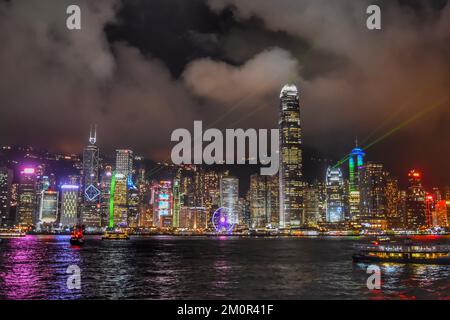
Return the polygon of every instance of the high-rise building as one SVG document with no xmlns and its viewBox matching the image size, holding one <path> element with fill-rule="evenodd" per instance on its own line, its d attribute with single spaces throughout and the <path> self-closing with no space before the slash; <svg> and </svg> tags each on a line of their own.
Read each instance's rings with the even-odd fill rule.
<svg viewBox="0 0 450 320">
<path fill-rule="evenodd" d="M 101 197 L 100 202 L 101 210 L 100 208 L 101 224 L 102 227 L 109 227 L 109 214 L 110 200 L 111 184 L 112 180 L 113 170 L 111 165 L 106 165 L 101 175 L 100 185 Z"/>
<path fill-rule="evenodd" d="M 426 226 L 429 227 L 438 226 L 437 222 L 436 209 L 436 203 L 435 196 L 432 194 L 426 193 L 425 200 L 425 210 Z"/>
<path fill-rule="evenodd" d="M 39 229 L 45 226 L 43 225 L 48 225 L 50 226 L 56 222 L 58 218 L 58 208 L 59 192 L 52 190 L 42 190 L 39 195 L 39 211 L 37 224 Z"/>
<path fill-rule="evenodd" d="M 280 213 L 279 228 L 293 228 L 302 226 L 304 223 L 303 183 L 302 174 L 302 137 L 300 117 L 299 94 L 296 85 L 285 85 L 282 89 L 280 95 L 280 109 L 279 118 L 280 146 L 279 155 L 280 159 L 279 180 Z"/>
<path fill-rule="evenodd" d="M 6 226 L 12 222 L 10 219 L 10 214 L 11 192 L 11 188 L 13 176 L 12 170 L 2 167 L 0 170 L 0 226 Z"/>
<path fill-rule="evenodd" d="M 315 183 L 310 185 L 306 188 L 304 192 L 305 214 L 305 222 L 308 227 L 317 227 L 321 221 L 321 215 L 320 196 L 317 183 Z"/>
<path fill-rule="evenodd" d="M 119 226 L 124 228 L 127 224 L 128 220 L 128 210 L 127 187 L 127 179 L 125 175 L 120 173 L 113 173 L 111 184 L 110 201 L 110 210 L 108 227 L 111 228 Z"/>
<path fill-rule="evenodd" d="M 81 211 L 81 216 L 82 224 L 86 226 L 86 228 L 99 228 L 101 225 L 100 211 L 101 207 L 100 203 L 101 197 L 101 193 L 99 183 L 99 149 L 96 145 L 97 137 L 96 126 L 91 126 L 89 141 L 89 145 L 84 148 L 83 155 L 83 199 Z"/>
<path fill-rule="evenodd" d="M 127 216 L 127 226 L 131 228 L 135 228 L 138 227 L 139 222 L 140 198 L 140 194 L 138 188 L 133 184 L 131 180 L 131 175 L 128 180 L 127 191 L 127 205 L 128 209 Z"/>
<path fill-rule="evenodd" d="M 173 226 L 173 202 L 172 185 L 172 181 L 164 180 L 157 183 L 152 184 L 152 192 L 153 214 L 153 225 L 159 227 L 164 228 Z"/>
<path fill-rule="evenodd" d="M 336 223 L 343 222 L 345 217 L 344 212 L 344 185 L 343 176 L 342 172 L 340 168 L 334 168 L 330 167 L 327 169 L 326 182 L 327 190 L 326 213 L 327 223 Z"/>
<path fill-rule="evenodd" d="M 407 192 L 406 207 L 406 224 L 409 229 L 418 229 L 427 225 L 426 218 L 425 195 L 425 191 L 422 185 L 421 178 L 421 173 L 415 170 L 411 170 L 408 175 L 408 179 L 409 183 Z"/>
<path fill-rule="evenodd" d="M 137 185 L 139 197 L 139 204 L 138 208 L 139 212 L 138 228 L 150 228 L 153 224 L 153 207 L 151 203 L 151 197 L 150 186 L 146 178 L 146 173 L 144 168 L 140 168 L 138 174 Z"/>
<path fill-rule="evenodd" d="M 357 228 L 361 228 L 361 219 L 362 205 L 363 201 L 361 192 L 362 190 L 362 180 L 364 168 L 364 160 L 365 154 L 361 148 L 359 148 L 356 141 L 356 146 L 349 155 L 349 193 L 349 213 L 350 223 L 352 227 Z"/>
<path fill-rule="evenodd" d="M 365 166 L 364 166 L 362 178 L 360 185 L 361 195 L 361 202 L 360 222 L 363 227 L 373 229 L 383 230 L 387 228 L 386 211 L 386 196 L 385 192 L 386 184 L 386 179 L 387 173 L 384 171 L 382 163 L 367 162 Z"/>
<path fill-rule="evenodd" d="M 180 170 L 179 170 L 176 176 L 173 180 L 173 227 L 175 228 L 179 228 L 180 226 L 180 220 L 181 200 L 180 186 L 181 180 L 181 174 Z"/>
<path fill-rule="evenodd" d="M 268 227 L 273 228 L 277 228 L 279 225 L 279 219 L 280 215 L 279 211 L 280 209 L 279 198 L 279 178 L 277 174 L 272 176 L 265 176 L 266 181 L 267 193 L 267 219 Z"/>
<path fill-rule="evenodd" d="M 407 229 L 407 191 L 403 190 L 400 190 L 399 193 L 399 215 L 401 220 L 401 224 L 402 228 Z"/>
<path fill-rule="evenodd" d="M 449 227 L 450 225 L 450 201 L 448 200 L 442 200 L 436 203 L 436 222 L 435 226 L 442 227 Z"/>
<path fill-rule="evenodd" d="M 116 150 L 116 171 L 115 169 L 116 174 L 121 174 L 127 177 L 132 175 L 133 171 L 133 153 L 131 150 L 123 149 L 118 149 L 120 150 Z"/>
<path fill-rule="evenodd" d="M 36 181 L 37 181 L 36 172 L 35 168 L 31 167 L 25 167 L 20 173 L 18 189 L 17 219 L 17 224 L 23 227 L 31 227 L 35 225 L 36 217 L 37 206 Z"/>
<path fill-rule="evenodd" d="M 78 203 L 79 185 L 74 185 L 66 184 L 61 186 L 61 208 L 60 223 L 62 227 L 66 227 L 71 228 L 78 223 Z"/>
<path fill-rule="evenodd" d="M 250 178 L 249 200 L 250 210 L 250 223 L 252 228 L 265 228 L 268 223 L 267 201 L 268 197 L 267 191 L 268 193 L 267 185 L 265 177 L 257 174 L 253 174 Z"/>
<path fill-rule="evenodd" d="M 239 222 L 239 190 L 239 182 L 238 178 L 230 176 L 222 177 L 220 183 L 220 207 L 226 208 L 229 218 L 230 223 L 238 224 Z"/>
<path fill-rule="evenodd" d="M 386 205 L 386 213 L 387 225 L 389 229 L 400 229 L 404 227 L 403 219 L 401 214 L 400 205 L 400 193 L 398 185 L 398 180 L 390 176 L 387 176 L 386 179 L 385 191 Z"/>
<path fill-rule="evenodd" d="M 91 126 L 89 141 L 89 145 L 84 148 L 83 155 L 83 189 L 85 194 L 84 196 L 87 202 L 91 202 L 99 197 L 98 185 L 99 171 L 99 149 L 96 144 L 97 139 L 96 128 L 95 126 Z"/>
</svg>

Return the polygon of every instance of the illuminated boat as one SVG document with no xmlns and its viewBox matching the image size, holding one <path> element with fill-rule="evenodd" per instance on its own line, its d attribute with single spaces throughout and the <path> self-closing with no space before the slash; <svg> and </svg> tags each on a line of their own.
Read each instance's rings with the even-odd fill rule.
<svg viewBox="0 0 450 320">
<path fill-rule="evenodd" d="M 387 243 L 385 244 L 378 241 L 374 241 L 370 244 L 358 245 L 356 247 L 357 251 L 353 256 L 353 260 L 356 262 L 387 262 L 410 263 L 433 264 L 450 264 L 450 245 L 432 244 L 421 244 L 405 243 L 401 244 L 395 243 Z"/>
<path fill-rule="evenodd" d="M 1 228 L 0 231 L 0 238 L 16 238 L 25 237 L 26 235 L 27 234 L 20 229 L 18 228 Z"/>
<path fill-rule="evenodd" d="M 102 239 L 103 240 L 129 240 L 130 238 L 128 234 L 124 232 L 120 231 L 107 231 L 103 234 Z"/>
<path fill-rule="evenodd" d="M 83 234 L 83 232 L 82 227 L 78 226 L 77 225 L 71 233 L 70 244 L 75 246 L 79 246 L 84 245 L 85 241 Z"/>
</svg>

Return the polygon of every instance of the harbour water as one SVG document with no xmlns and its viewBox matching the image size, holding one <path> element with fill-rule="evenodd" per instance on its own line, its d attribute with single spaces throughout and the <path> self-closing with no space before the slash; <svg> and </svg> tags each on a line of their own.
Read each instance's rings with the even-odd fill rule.
<svg viewBox="0 0 450 320">
<path fill-rule="evenodd" d="M 102 241 L 100 236 L 88 236 L 85 246 L 79 248 L 70 246 L 68 236 L 28 236 L 22 238 L 4 239 L 0 244 L 0 299 L 450 299 L 450 266 L 385 263 L 377 264 L 381 269 L 381 290 L 371 290 L 367 289 L 367 264 L 356 264 L 352 262 L 353 245 L 365 240 L 355 237 L 303 238 L 264 238 L 155 236 L 147 237 L 133 237 L 127 241 Z M 77 265 L 81 272 L 81 289 L 67 289 L 67 268 L 71 265 Z M 424 240 L 450 244 L 448 236 Z"/>
</svg>

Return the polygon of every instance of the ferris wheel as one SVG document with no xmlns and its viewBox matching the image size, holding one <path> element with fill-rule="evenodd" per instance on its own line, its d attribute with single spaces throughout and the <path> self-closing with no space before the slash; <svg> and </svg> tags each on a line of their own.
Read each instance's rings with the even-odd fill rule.
<svg viewBox="0 0 450 320">
<path fill-rule="evenodd" d="M 216 232 L 224 233 L 228 233 L 232 231 L 235 225 L 232 221 L 231 216 L 228 211 L 226 207 L 221 207 L 215 211 L 212 217 L 212 221 L 214 228 Z"/>
</svg>

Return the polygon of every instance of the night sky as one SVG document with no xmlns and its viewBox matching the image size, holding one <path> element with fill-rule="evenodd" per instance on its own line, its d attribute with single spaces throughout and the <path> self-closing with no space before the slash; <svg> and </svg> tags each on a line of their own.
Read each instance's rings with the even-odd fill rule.
<svg viewBox="0 0 450 320">
<path fill-rule="evenodd" d="M 125 0 L 121 1 L 39 0 L 0 0 L 0 144 L 31 145 L 57 151 L 80 153 L 88 140 L 89 123 L 98 123 L 98 143 L 103 153 L 110 153 L 117 148 L 129 148 L 151 159 L 164 161 L 171 153 L 170 133 L 177 128 L 192 128 L 194 120 L 203 120 L 205 125 L 220 128 L 275 128 L 277 124 L 279 90 L 287 82 L 295 82 L 300 90 L 303 142 L 306 147 L 338 160 L 353 148 L 356 135 L 363 146 L 379 139 L 367 152 L 367 160 L 380 161 L 397 176 L 404 177 L 410 168 L 423 170 L 426 185 L 450 185 L 450 4 L 446 1 L 230 0 Z M 82 31 L 69 31 L 66 27 L 66 6 L 77 3 L 82 9 Z M 369 4 L 378 4 L 382 10 L 382 31 L 369 31 L 366 27 L 366 9 Z"/>
</svg>

